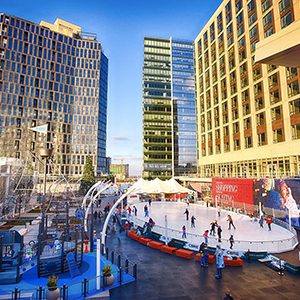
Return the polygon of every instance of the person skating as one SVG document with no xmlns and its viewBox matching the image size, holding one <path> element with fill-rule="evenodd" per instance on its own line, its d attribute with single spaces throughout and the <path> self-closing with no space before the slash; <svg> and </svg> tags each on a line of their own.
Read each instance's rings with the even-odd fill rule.
<svg viewBox="0 0 300 300">
<path fill-rule="evenodd" d="M 208 243 L 208 236 L 209 230 L 205 230 L 204 235 L 203 233 L 204 241 L 207 245 Z"/>
<path fill-rule="evenodd" d="M 187 237 L 186 233 L 186 229 L 185 225 L 183 225 L 182 230 L 182 238 L 186 239 Z"/>
<path fill-rule="evenodd" d="M 233 247 L 234 241 L 233 235 L 231 235 L 229 239 L 230 245 L 230 249 L 234 248 Z"/>
<path fill-rule="evenodd" d="M 134 215 L 137 216 L 137 209 L 134 205 L 133 207 Z"/>
<path fill-rule="evenodd" d="M 271 230 L 272 219 L 269 215 L 266 219 L 266 222 L 268 226 L 270 232 Z"/>
<path fill-rule="evenodd" d="M 234 229 L 236 229 L 235 224 L 234 226 L 232 218 L 229 214 L 227 220 L 229 222 L 228 226 L 229 224 L 229 228 L 228 228 L 230 231 L 232 225 Z"/>
<path fill-rule="evenodd" d="M 145 213 L 144 217 L 149 217 L 149 213 L 147 205 L 145 205 L 144 208 L 144 213 Z"/>
<path fill-rule="evenodd" d="M 150 207 L 152 202 L 151 198 L 149 198 L 148 203 L 149 203 L 149 207 Z"/>
<path fill-rule="evenodd" d="M 210 223 L 211 228 L 210 231 L 210 235 L 216 236 L 215 235 L 216 232 L 215 231 L 217 224 L 217 223 L 215 220 Z"/>
<path fill-rule="evenodd" d="M 218 242 L 221 243 L 221 237 L 222 229 L 220 225 L 219 224 L 217 231 L 218 238 Z"/>
<path fill-rule="evenodd" d="M 261 216 L 259 222 L 260 227 L 263 228 L 264 220 L 263 216 Z"/>
<path fill-rule="evenodd" d="M 194 228 L 195 228 L 195 221 L 196 219 L 193 215 L 191 218 L 191 227 Z"/>
<path fill-rule="evenodd" d="M 186 219 L 188 222 L 189 218 L 189 212 L 187 208 L 184 213 L 185 215 L 186 213 Z"/>
<path fill-rule="evenodd" d="M 221 215 L 221 207 L 219 205 L 217 208 L 218 217 L 222 216 Z"/>
</svg>

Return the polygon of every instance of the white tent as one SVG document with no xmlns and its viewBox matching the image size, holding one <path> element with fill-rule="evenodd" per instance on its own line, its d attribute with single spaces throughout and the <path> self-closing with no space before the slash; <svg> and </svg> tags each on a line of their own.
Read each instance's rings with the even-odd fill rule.
<svg viewBox="0 0 300 300">
<path fill-rule="evenodd" d="M 149 181 L 148 181 L 141 178 L 130 188 L 133 189 L 132 193 L 139 194 L 173 194 L 186 193 L 190 193 L 188 194 L 194 193 L 194 191 L 184 187 L 179 184 L 174 178 L 164 181 L 160 180 L 159 178 Z"/>
</svg>

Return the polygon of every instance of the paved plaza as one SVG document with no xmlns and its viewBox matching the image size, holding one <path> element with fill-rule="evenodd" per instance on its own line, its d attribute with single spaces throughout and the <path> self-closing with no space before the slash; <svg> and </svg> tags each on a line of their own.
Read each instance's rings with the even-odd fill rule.
<svg viewBox="0 0 300 300">
<path fill-rule="evenodd" d="M 278 275 L 275 271 L 258 262 L 245 263 L 242 268 L 234 268 L 226 267 L 223 272 L 223 277 L 220 281 L 215 279 L 215 265 L 209 265 L 209 269 L 201 269 L 199 263 L 183 259 L 163 253 L 159 251 L 142 245 L 122 234 L 118 235 L 120 240 L 116 236 L 108 238 L 108 246 L 125 255 L 131 260 L 138 262 L 138 281 L 111 291 L 111 300 L 118 300 L 181 300 L 203 299 L 208 300 L 220 300 L 224 298 L 225 293 L 229 288 L 235 300 L 269 300 L 299 300 L 300 288 L 299 284 L 300 280 L 299 276 L 286 273 L 282 276 Z"/>
</svg>

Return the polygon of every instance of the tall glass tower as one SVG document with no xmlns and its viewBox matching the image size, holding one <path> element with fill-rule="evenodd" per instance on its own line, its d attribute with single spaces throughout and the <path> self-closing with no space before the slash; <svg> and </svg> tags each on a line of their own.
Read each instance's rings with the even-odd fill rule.
<svg viewBox="0 0 300 300">
<path fill-rule="evenodd" d="M 144 41 L 143 89 L 143 177 L 148 178 L 153 178 L 157 177 L 165 179 L 175 176 L 196 172 L 196 131 L 194 75 L 193 42 L 146 37 Z"/>
<path fill-rule="evenodd" d="M 55 173 L 69 175 L 80 176 L 87 157 L 91 156 L 95 170 L 98 174 L 106 172 L 106 139 L 107 83 L 108 61 L 103 52 L 102 45 L 98 42 L 95 34 L 82 32 L 80 27 L 63 20 L 57 19 L 54 24 L 43 21 L 39 25 L 17 17 L 0 13 L 0 157 L 13 157 L 25 161 L 30 152 L 38 156 L 39 150 L 43 144 L 47 143 L 48 148 L 53 148 L 53 159 L 56 169 Z M 41 136 L 28 128 L 48 124 L 48 132 L 46 136 Z"/>
</svg>

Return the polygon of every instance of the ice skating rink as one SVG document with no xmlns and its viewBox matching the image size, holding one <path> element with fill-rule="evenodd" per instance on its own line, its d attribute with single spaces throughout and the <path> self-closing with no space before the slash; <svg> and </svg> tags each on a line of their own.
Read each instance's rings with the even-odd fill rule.
<svg viewBox="0 0 300 300">
<path fill-rule="evenodd" d="M 215 208 L 197 204 L 192 204 L 188 205 L 182 202 L 152 202 L 149 211 L 149 216 L 155 221 L 155 225 L 153 231 L 168 237 L 168 241 L 172 238 L 186 241 L 193 245 L 199 245 L 204 241 L 203 234 L 206 229 L 210 230 L 210 224 L 213 220 L 217 220 L 218 225 L 222 227 L 222 238 L 221 243 L 217 241 L 217 236 L 209 235 L 208 245 L 214 247 L 219 244 L 221 244 L 222 248 L 229 249 L 229 245 L 228 238 L 233 235 L 235 242 L 232 250 L 243 251 L 249 250 L 253 252 L 257 252 L 266 251 L 270 253 L 278 253 L 291 250 L 298 244 L 297 235 L 283 227 L 272 223 L 272 229 L 270 232 L 266 223 L 262 229 L 257 221 L 254 221 L 248 216 L 232 212 L 232 211 L 221 210 L 221 216 L 218 217 Z M 135 204 L 137 209 L 137 216 L 131 219 L 136 224 L 140 226 L 149 221 L 149 217 L 144 217 L 144 206 L 149 206 L 148 202 L 142 202 Z M 228 230 L 228 226 L 227 217 L 230 214 L 236 229 Z M 187 230 L 187 239 L 182 239 L 182 226 L 185 225 Z M 192 215 L 196 218 L 195 223 L 195 228 L 191 227 L 191 219 Z M 186 208 L 189 210 L 189 220 L 187 221 L 184 213 Z M 165 216 L 167 216 L 167 228 L 166 225 Z"/>
</svg>

